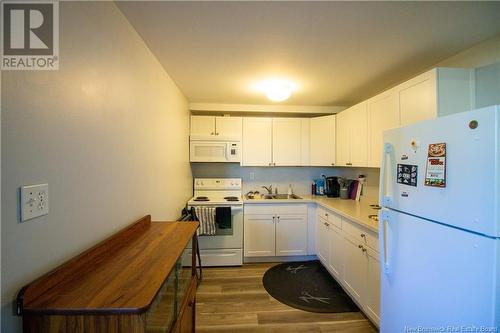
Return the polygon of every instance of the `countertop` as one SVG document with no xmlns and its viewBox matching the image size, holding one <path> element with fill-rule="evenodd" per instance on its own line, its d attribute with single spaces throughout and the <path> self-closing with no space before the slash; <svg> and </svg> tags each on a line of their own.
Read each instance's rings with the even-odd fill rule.
<svg viewBox="0 0 500 333">
<path fill-rule="evenodd" d="M 288 203 L 298 204 L 305 203 L 303 204 L 314 203 L 319 206 L 332 211 L 374 232 L 378 232 L 378 222 L 371 219 L 367 216 L 375 214 L 379 211 L 369 206 L 378 203 L 377 199 L 362 196 L 360 201 L 336 198 L 329 198 L 325 196 L 302 195 L 298 195 L 303 199 L 243 199 L 244 204 L 290 204 Z"/>
<path fill-rule="evenodd" d="M 93 314 L 142 313 L 148 309 L 155 296 L 198 227 L 198 222 L 151 222 L 151 216 L 147 216 L 91 249 L 76 257 L 25 287 L 18 297 L 22 301 L 23 313 L 52 314 Z"/>
</svg>

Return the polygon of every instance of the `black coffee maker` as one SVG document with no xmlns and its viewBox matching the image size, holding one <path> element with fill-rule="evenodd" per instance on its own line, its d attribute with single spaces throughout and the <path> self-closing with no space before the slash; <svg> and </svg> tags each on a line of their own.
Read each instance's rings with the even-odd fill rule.
<svg viewBox="0 0 500 333">
<path fill-rule="evenodd" d="M 339 197 L 340 195 L 340 186 L 338 182 L 338 177 L 326 177 L 325 186 L 325 192 L 328 198 L 329 197 Z"/>
</svg>

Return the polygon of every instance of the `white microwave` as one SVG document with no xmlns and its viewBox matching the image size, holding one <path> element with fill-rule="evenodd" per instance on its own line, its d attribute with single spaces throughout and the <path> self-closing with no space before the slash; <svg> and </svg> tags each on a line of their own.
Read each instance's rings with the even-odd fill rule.
<svg viewBox="0 0 500 333">
<path fill-rule="evenodd" d="M 214 141 L 192 140 L 190 143 L 190 162 L 240 162 L 241 159 L 240 154 L 240 141 Z"/>
</svg>

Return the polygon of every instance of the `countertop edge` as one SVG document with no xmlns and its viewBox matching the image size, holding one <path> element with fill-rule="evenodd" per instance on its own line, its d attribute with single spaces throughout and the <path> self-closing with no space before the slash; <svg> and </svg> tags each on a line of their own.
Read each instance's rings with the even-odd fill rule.
<svg viewBox="0 0 500 333">
<path fill-rule="evenodd" d="M 337 207 L 331 203 L 326 203 L 321 200 L 327 198 L 322 196 L 318 198 L 314 197 L 299 199 L 274 199 L 270 200 L 256 199 L 243 199 L 243 205 L 270 204 L 314 204 L 323 208 L 330 210 L 343 217 L 350 220 L 375 233 L 378 233 L 378 227 L 375 227 L 361 220 L 358 216 L 354 216 Z M 367 198 L 362 198 L 362 200 L 370 200 Z M 356 201 L 350 200 L 355 204 L 356 204 Z M 374 214 L 379 213 L 374 210 Z M 346 201 L 350 201 L 347 198 Z"/>
</svg>

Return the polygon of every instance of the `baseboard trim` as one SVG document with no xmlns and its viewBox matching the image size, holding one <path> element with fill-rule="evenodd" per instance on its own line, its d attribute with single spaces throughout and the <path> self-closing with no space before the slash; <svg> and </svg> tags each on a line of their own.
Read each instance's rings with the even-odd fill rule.
<svg viewBox="0 0 500 333">
<path fill-rule="evenodd" d="M 305 256 L 281 256 L 259 257 L 244 257 L 243 260 L 244 263 L 254 263 L 275 262 L 279 263 L 282 262 L 305 261 L 312 260 L 316 260 L 318 259 L 316 255 L 307 255 Z"/>
</svg>

